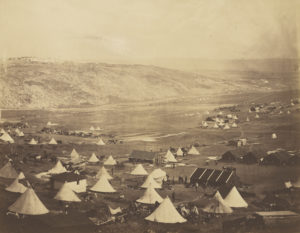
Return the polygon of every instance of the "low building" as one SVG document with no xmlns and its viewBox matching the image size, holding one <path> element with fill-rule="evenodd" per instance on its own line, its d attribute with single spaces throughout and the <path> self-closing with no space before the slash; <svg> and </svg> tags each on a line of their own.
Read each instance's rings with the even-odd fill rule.
<svg viewBox="0 0 300 233">
<path fill-rule="evenodd" d="M 56 174 L 58 175 L 53 175 L 50 180 L 52 189 L 59 190 L 61 187 L 66 181 L 69 185 L 69 186 L 74 192 L 79 193 L 86 192 L 87 182 L 85 176 L 76 174 L 71 172 L 64 172 L 66 173 Z"/>
<path fill-rule="evenodd" d="M 139 150 L 133 150 L 129 157 L 129 161 L 132 162 L 140 162 L 138 163 L 145 162 L 150 163 L 161 164 L 163 161 L 163 156 L 158 154 L 159 153 Z"/>
</svg>

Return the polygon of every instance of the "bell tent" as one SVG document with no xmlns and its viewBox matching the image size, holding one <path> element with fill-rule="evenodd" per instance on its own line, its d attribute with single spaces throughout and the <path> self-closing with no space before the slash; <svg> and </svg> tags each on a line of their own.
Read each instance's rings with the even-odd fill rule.
<svg viewBox="0 0 300 233">
<path fill-rule="evenodd" d="M 148 175 L 148 173 L 144 168 L 142 165 L 143 164 L 138 164 L 135 168 L 130 174 L 132 175 L 136 175 L 141 176 Z"/>
</svg>

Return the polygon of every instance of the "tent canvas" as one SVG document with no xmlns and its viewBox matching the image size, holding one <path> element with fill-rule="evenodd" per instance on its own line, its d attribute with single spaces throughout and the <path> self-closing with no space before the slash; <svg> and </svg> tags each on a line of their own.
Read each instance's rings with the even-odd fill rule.
<svg viewBox="0 0 300 233">
<path fill-rule="evenodd" d="M 95 129 L 92 125 L 90 128 L 91 131 L 94 131 Z"/>
<path fill-rule="evenodd" d="M 137 202 L 147 204 L 155 204 L 156 202 L 160 203 L 164 200 L 161 197 L 152 186 L 152 184 L 150 183 L 143 196 L 137 200 L 135 201 Z"/>
<path fill-rule="evenodd" d="M 53 138 L 52 138 L 49 143 L 51 145 L 56 145 L 57 143 L 55 139 Z"/>
<path fill-rule="evenodd" d="M 104 166 L 102 167 L 101 167 L 96 175 L 96 178 L 101 178 L 99 177 L 104 176 L 109 180 L 113 179 L 113 177 L 109 174 Z"/>
<path fill-rule="evenodd" d="M 181 223 L 186 222 L 186 218 L 185 220 L 178 212 L 171 201 L 170 201 L 169 197 L 166 197 L 160 205 L 155 209 L 153 213 L 151 213 L 148 217 L 144 218 L 149 221 L 164 223 Z"/>
<path fill-rule="evenodd" d="M 224 200 L 230 207 L 239 208 L 244 208 L 248 207 L 248 205 L 244 199 L 242 197 L 234 185 L 227 195 L 224 199 Z"/>
<path fill-rule="evenodd" d="M 105 145 L 104 141 L 100 138 L 98 142 L 95 144 L 100 145 Z"/>
<path fill-rule="evenodd" d="M 166 179 L 166 172 L 159 168 L 155 169 L 150 173 L 150 174 L 154 180 L 158 183 L 162 183 L 162 181 Z"/>
<path fill-rule="evenodd" d="M 176 162 L 177 162 L 177 161 L 174 156 L 170 150 L 168 150 L 165 156 L 165 162 L 174 162 L 172 163 Z"/>
<path fill-rule="evenodd" d="M 108 205 L 109 209 L 109 210 L 111 214 L 111 215 L 115 215 L 122 212 L 121 208 L 119 207 L 118 207 L 114 209 L 109 206 Z"/>
<path fill-rule="evenodd" d="M 149 188 L 147 187 L 152 186 L 154 188 L 159 188 L 160 190 L 161 186 L 161 185 L 154 180 L 151 174 L 149 175 L 148 176 L 145 181 L 141 186 L 143 188 Z"/>
<path fill-rule="evenodd" d="M 97 182 L 90 190 L 97 192 L 108 193 L 113 193 L 117 191 L 111 186 L 111 185 L 106 177 L 107 176 L 101 176 Z"/>
<path fill-rule="evenodd" d="M 28 188 L 23 185 L 24 184 L 19 183 L 19 179 L 17 177 L 13 182 L 12 184 L 5 188 L 6 191 L 18 193 L 24 193 L 27 189 Z"/>
<path fill-rule="evenodd" d="M 95 154 L 96 153 L 92 153 L 91 157 L 89 158 L 88 162 L 92 163 L 96 163 L 100 161 L 99 160 Z"/>
<path fill-rule="evenodd" d="M 183 156 L 184 154 L 181 148 L 179 147 L 176 153 L 177 156 Z"/>
<path fill-rule="evenodd" d="M 203 210 L 204 212 L 213 213 L 221 214 L 226 213 L 232 213 L 233 211 L 230 206 L 226 203 L 220 194 L 219 191 L 217 191 L 213 198 L 213 199 Z"/>
<path fill-rule="evenodd" d="M 8 178 L 12 179 L 13 178 L 17 178 L 18 176 L 18 174 L 10 162 L 7 162 L 0 170 L 0 177 Z"/>
<path fill-rule="evenodd" d="M 148 175 L 148 173 L 144 168 L 142 165 L 143 164 L 138 164 L 135 168 L 130 174 L 133 175 L 139 175 L 143 176 L 144 175 Z"/>
<path fill-rule="evenodd" d="M 14 138 L 13 140 L 9 134 L 5 132 L 0 138 L 2 140 L 6 142 L 13 143 L 14 143 Z"/>
<path fill-rule="evenodd" d="M 31 145 L 36 145 L 37 143 L 37 142 L 33 137 L 29 143 Z"/>
<path fill-rule="evenodd" d="M 66 182 L 65 182 L 60 189 L 54 198 L 54 199 L 62 201 L 71 202 L 81 202 L 81 201 L 72 189 L 70 188 L 68 183 Z"/>
<path fill-rule="evenodd" d="M 200 154 L 198 150 L 193 146 L 192 146 L 190 150 L 189 149 L 188 154 L 193 155 L 199 155 Z"/>
<path fill-rule="evenodd" d="M 48 171 L 48 174 L 59 174 L 67 172 L 66 168 L 64 167 L 60 161 L 59 159 L 56 164 L 53 168 Z"/>
<path fill-rule="evenodd" d="M 74 149 L 73 149 L 70 155 L 71 161 L 77 163 L 75 162 L 79 162 L 80 161 L 80 157 L 76 150 Z"/>
<path fill-rule="evenodd" d="M 49 213 L 49 211 L 40 200 L 32 188 L 27 188 L 27 190 L 17 199 L 15 203 L 14 203 L 10 206 L 8 208 L 9 211 L 21 214 L 28 215 L 40 215 Z"/>
<path fill-rule="evenodd" d="M 116 161 L 112 156 L 111 154 L 106 161 L 105 160 L 104 165 L 112 165 L 112 166 L 117 164 Z"/>
<path fill-rule="evenodd" d="M 224 129 L 230 129 L 230 127 L 228 123 L 226 123 L 224 127 Z"/>
<path fill-rule="evenodd" d="M 17 178 L 20 180 L 23 179 L 25 179 L 25 176 L 23 172 L 21 171 L 18 176 Z"/>
</svg>

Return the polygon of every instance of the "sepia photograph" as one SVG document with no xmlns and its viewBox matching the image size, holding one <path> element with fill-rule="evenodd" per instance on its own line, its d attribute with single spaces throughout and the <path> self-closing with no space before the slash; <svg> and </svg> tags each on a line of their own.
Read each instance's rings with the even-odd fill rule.
<svg viewBox="0 0 300 233">
<path fill-rule="evenodd" d="M 0 0 L 0 233 L 300 233 L 300 24 L 300 0 L 44 0 Z"/>
</svg>

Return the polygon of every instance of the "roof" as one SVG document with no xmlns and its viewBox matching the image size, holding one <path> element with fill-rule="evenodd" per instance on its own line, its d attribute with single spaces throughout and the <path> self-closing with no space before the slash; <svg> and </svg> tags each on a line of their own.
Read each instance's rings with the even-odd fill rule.
<svg viewBox="0 0 300 233">
<path fill-rule="evenodd" d="M 299 214 L 292 211 L 264 211 L 260 212 L 255 212 L 256 214 L 264 217 L 273 216 L 300 216 Z"/>
<path fill-rule="evenodd" d="M 155 152 L 144 151 L 138 150 L 133 150 L 129 157 L 129 158 L 133 159 L 148 160 L 153 160 L 155 157 L 157 153 Z"/>
<path fill-rule="evenodd" d="M 66 182 L 70 182 L 74 181 L 81 180 L 85 179 L 85 176 L 76 174 L 71 172 L 67 172 L 63 173 L 55 175 L 52 176 L 52 179 L 57 181 Z"/>
</svg>

